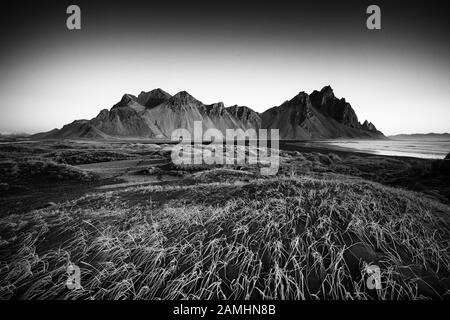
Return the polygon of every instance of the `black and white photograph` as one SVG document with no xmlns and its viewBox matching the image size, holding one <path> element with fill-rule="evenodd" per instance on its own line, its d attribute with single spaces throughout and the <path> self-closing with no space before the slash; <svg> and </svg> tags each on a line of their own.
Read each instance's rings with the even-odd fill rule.
<svg viewBox="0 0 450 320">
<path fill-rule="evenodd" d="M 223 315 L 235 316 L 278 315 L 278 300 L 311 301 L 450 300 L 450 77 L 449 4 L 445 1 L 205 1 L 37 1 L 29 2 L 5 1 L 0 14 L 0 300 L 124 300 L 177 301 L 166 313 L 195 319 Z M 200 305 L 202 301 L 219 301 L 214 309 Z"/>
</svg>

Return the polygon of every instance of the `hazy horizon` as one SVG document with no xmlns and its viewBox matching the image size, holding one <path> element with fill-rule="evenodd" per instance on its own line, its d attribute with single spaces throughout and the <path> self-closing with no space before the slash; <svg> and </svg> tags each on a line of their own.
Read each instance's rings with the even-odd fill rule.
<svg viewBox="0 0 450 320">
<path fill-rule="evenodd" d="M 67 31 L 65 11 L 70 2 L 53 3 L 44 1 L 39 4 L 6 4 L 0 24 L 2 47 L 0 66 L 1 79 L 0 132 L 20 132 L 35 133 L 58 128 L 77 119 L 92 119 L 103 109 L 109 109 L 126 93 L 136 95 L 159 87 L 171 94 L 185 90 L 204 103 L 224 102 L 225 106 L 244 105 L 260 112 L 279 105 L 302 91 L 309 93 L 330 84 L 338 98 L 345 98 L 352 106 L 361 122 L 367 119 L 386 135 L 450 132 L 449 56 L 448 25 L 444 1 L 411 3 L 400 1 L 393 3 L 378 1 L 382 14 L 382 31 L 370 31 L 365 28 L 367 1 L 349 1 L 345 3 L 296 4 L 226 3 L 185 3 L 153 4 L 139 1 L 95 2 L 78 1 L 82 14 L 82 30 Z"/>
</svg>

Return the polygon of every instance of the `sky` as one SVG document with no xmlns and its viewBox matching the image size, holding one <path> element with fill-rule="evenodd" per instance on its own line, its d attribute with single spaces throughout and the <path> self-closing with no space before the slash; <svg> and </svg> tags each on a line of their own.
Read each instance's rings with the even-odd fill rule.
<svg viewBox="0 0 450 320">
<path fill-rule="evenodd" d="M 236 1 L 167 1 L 162 2 L 142 1 L 39 1 L 29 4 L 8 1 L 2 5 L 0 28 L 0 132 L 20 132 L 35 133 L 58 128 L 77 119 L 89 119 L 95 117 L 101 109 L 110 108 L 126 93 L 136 94 L 159 87 L 172 94 L 185 90 L 204 103 L 223 102 L 227 106 L 236 104 L 248 106 L 259 112 L 280 104 L 302 91 L 309 93 L 330 84 L 338 98 L 344 97 L 353 107 L 362 123 L 366 118 L 387 135 L 405 133 L 450 132 L 450 56 L 448 6 L 445 1 L 339 1 L 297 1 L 293 4 L 288 2 Z M 381 7 L 381 30 L 367 30 L 366 25 L 366 7 L 375 3 Z M 66 26 L 66 9 L 72 3 L 81 7 L 81 30 L 68 30 Z"/>
</svg>

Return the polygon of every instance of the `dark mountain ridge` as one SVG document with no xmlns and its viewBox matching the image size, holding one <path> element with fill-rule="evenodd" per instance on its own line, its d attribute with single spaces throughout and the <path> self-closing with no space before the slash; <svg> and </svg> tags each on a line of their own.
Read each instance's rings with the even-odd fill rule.
<svg viewBox="0 0 450 320">
<path fill-rule="evenodd" d="M 367 121 L 361 124 L 355 112 L 351 106 L 344 98 L 340 99 L 336 98 L 330 86 L 326 86 L 321 91 L 315 91 L 309 95 L 302 92 L 279 106 L 271 108 L 260 114 L 248 107 L 235 105 L 226 108 L 222 102 L 210 104 L 204 104 L 185 91 L 179 92 L 173 96 L 159 88 L 146 92 L 142 91 L 138 96 L 126 94 L 110 110 L 104 109 L 94 118 L 90 120 L 77 120 L 58 129 L 34 135 L 37 139 L 79 138 L 94 139 L 119 138 L 169 138 L 175 129 L 183 128 L 193 133 L 194 121 L 201 121 L 203 130 L 214 128 L 225 134 L 226 129 L 280 129 L 280 139 L 374 138 L 380 138 L 385 137 L 373 124 Z"/>
<path fill-rule="evenodd" d="M 285 139 L 317 139 L 340 138 L 380 138 L 385 136 L 370 122 L 366 121 L 362 124 L 358 121 L 358 117 L 350 104 L 343 99 L 336 98 L 331 87 L 327 86 L 320 91 L 315 91 L 309 95 L 305 92 L 301 92 L 290 100 L 277 107 L 274 107 L 262 113 L 262 118 L 261 127 L 271 129 L 280 128 L 280 138 Z"/>
</svg>

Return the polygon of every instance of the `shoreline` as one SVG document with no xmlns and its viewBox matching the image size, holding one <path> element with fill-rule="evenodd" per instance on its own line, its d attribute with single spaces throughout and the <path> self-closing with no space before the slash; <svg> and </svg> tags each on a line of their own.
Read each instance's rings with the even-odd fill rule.
<svg viewBox="0 0 450 320">
<path fill-rule="evenodd" d="M 356 153 L 362 157 L 373 156 L 380 156 L 398 158 L 423 159 L 426 160 L 443 160 L 450 150 L 450 141 L 426 141 L 420 140 L 416 141 L 408 140 L 398 140 L 387 138 L 384 139 L 342 138 L 336 139 L 323 139 L 303 140 L 279 139 L 279 149 L 286 151 L 313 152 L 333 152 L 339 154 L 343 154 Z M 75 143 L 98 144 L 106 143 L 111 144 L 135 143 L 137 144 L 174 145 L 181 142 L 168 139 L 147 139 L 132 138 L 128 139 L 32 139 L 25 139 L 9 141 L 0 141 L 0 145 L 17 144 L 56 143 Z M 387 143 L 395 142 L 400 143 L 411 143 L 405 147 L 393 145 L 390 150 L 390 146 L 381 146 L 372 148 L 364 145 L 360 148 L 355 147 L 355 145 L 349 146 L 341 144 L 357 144 L 364 141 L 371 142 L 378 142 L 383 141 Z M 433 152 L 422 149 L 428 147 L 422 143 L 430 144 L 438 148 L 437 144 L 449 145 L 449 150 L 443 150 Z M 417 149 L 408 150 L 402 148 L 407 148 L 418 142 Z M 201 141 L 205 145 L 211 144 L 211 141 Z M 245 140 L 245 145 L 249 145 L 249 140 Z M 267 144 L 270 146 L 270 139 Z M 236 140 L 235 144 L 240 142 Z M 195 142 L 190 143 L 195 145 Z"/>
</svg>

